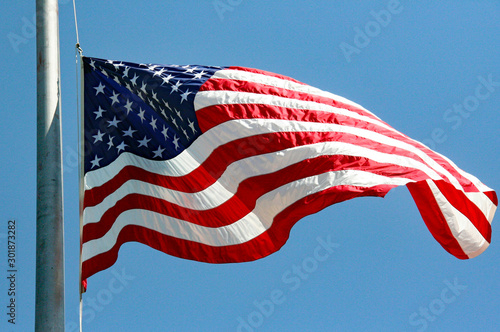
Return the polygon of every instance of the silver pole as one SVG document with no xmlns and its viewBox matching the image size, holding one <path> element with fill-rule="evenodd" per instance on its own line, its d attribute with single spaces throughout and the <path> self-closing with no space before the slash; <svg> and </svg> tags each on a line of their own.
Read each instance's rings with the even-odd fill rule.
<svg viewBox="0 0 500 332">
<path fill-rule="evenodd" d="M 36 0 L 37 42 L 36 53 L 37 69 L 37 186 L 36 285 L 35 327 L 36 332 L 57 331 L 64 331 L 64 265 L 62 168 L 60 98 L 60 67 L 58 4 L 57 0 Z"/>
</svg>

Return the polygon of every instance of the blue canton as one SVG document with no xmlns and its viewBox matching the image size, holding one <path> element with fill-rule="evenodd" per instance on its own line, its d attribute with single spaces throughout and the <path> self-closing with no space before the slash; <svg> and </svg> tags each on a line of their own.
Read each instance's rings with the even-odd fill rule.
<svg viewBox="0 0 500 332">
<path fill-rule="evenodd" d="M 85 142 L 84 171 L 87 172 L 108 165 L 122 153 L 127 152 L 153 160 L 166 160 L 175 157 L 191 144 L 201 133 L 196 117 L 193 101 L 202 84 L 223 67 L 161 65 L 151 64 L 139 64 L 83 57 L 85 90 L 84 111 L 84 128 Z"/>
</svg>

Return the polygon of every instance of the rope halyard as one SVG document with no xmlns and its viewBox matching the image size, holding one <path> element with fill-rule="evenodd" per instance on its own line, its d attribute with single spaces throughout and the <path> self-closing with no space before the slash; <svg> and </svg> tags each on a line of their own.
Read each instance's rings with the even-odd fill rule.
<svg viewBox="0 0 500 332">
<path fill-rule="evenodd" d="M 83 84 L 79 85 L 79 72 L 80 74 L 80 81 L 83 81 L 83 64 L 82 60 L 83 56 L 83 50 L 80 45 L 75 0 L 73 0 L 74 18 L 75 22 L 76 40 L 75 50 L 76 68 L 75 76 L 76 80 L 77 124 L 79 135 L 79 139 L 77 151 L 78 151 L 79 196 L 80 197 L 79 210 L 79 215 L 80 223 L 79 232 L 81 238 L 82 230 L 82 204 L 81 200 L 82 196 L 82 185 L 83 180 L 82 175 L 83 170 L 82 165 L 83 139 L 83 94 L 81 90 L 83 88 Z M 79 331 L 82 332 L 82 311 L 83 307 L 82 296 L 81 269 L 81 251 L 80 249 L 79 262 L 78 286 L 79 290 Z M 82 93 L 82 98 L 80 102 L 79 98 L 79 94 Z M 80 60 L 80 66 L 79 64 L 78 60 Z"/>
<path fill-rule="evenodd" d="M 77 20 L 76 7 L 75 0 L 73 0 L 74 17 L 75 21 L 76 38 L 77 40 L 77 48 L 79 48 L 79 36 Z"/>
</svg>

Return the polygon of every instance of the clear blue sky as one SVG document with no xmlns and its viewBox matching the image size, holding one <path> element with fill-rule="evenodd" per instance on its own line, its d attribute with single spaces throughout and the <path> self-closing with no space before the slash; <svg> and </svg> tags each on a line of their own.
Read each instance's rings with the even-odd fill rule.
<svg viewBox="0 0 500 332">
<path fill-rule="evenodd" d="M 500 135 L 500 1 L 479 1 L 329 1 L 290 1 L 236 0 L 174 1 L 168 0 L 124 1 L 77 1 L 80 41 L 85 55 L 125 61 L 173 64 L 235 65 L 253 67 L 283 74 L 358 102 L 402 132 L 431 146 L 493 189 L 500 189 L 499 161 Z M 297 223 L 288 242 L 279 252 L 261 260 L 244 264 L 214 265 L 178 259 L 132 242 L 123 246 L 115 266 L 90 278 L 84 311 L 84 331 L 484 331 L 500 331 L 500 243 L 498 239 L 498 215 L 493 222 L 493 242 L 487 251 L 473 260 L 460 261 L 443 250 L 428 231 L 406 187 L 393 189 L 385 198 L 360 198 L 330 207 Z M 0 27 L 1 90 L 2 110 L 0 156 L 0 331 L 31 331 L 34 326 L 36 192 L 36 82 L 34 23 L 35 1 L 3 3 Z M 66 331 L 73 331 L 78 321 L 78 258 L 77 115 L 73 9 L 69 0 L 60 0 L 60 9 L 65 215 Z M 8 219 L 17 220 L 17 325 L 7 324 L 6 238 Z M 314 253 L 322 240 L 336 243 L 321 262 Z M 493 80 L 488 97 L 477 100 L 476 89 L 482 80 Z M 464 102 L 471 111 L 454 112 Z"/>
</svg>

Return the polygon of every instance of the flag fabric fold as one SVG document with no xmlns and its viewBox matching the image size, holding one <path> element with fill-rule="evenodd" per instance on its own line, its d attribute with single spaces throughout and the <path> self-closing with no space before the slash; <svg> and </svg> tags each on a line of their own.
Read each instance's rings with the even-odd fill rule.
<svg viewBox="0 0 500 332">
<path fill-rule="evenodd" d="M 407 185 L 429 230 L 444 249 L 460 259 L 475 257 L 484 251 L 491 241 L 491 223 L 498 201 L 494 191 L 441 155 L 399 132 L 356 103 L 281 75 L 259 70 L 239 67 L 189 66 L 142 64 L 83 57 L 84 91 L 84 180 L 82 247 L 82 280 L 113 265 L 121 245 L 130 241 L 136 241 L 177 257 L 212 263 L 244 262 L 262 258 L 280 249 L 288 239 L 290 230 L 297 221 L 330 205 L 360 196 L 383 196 L 395 186 Z"/>
</svg>

